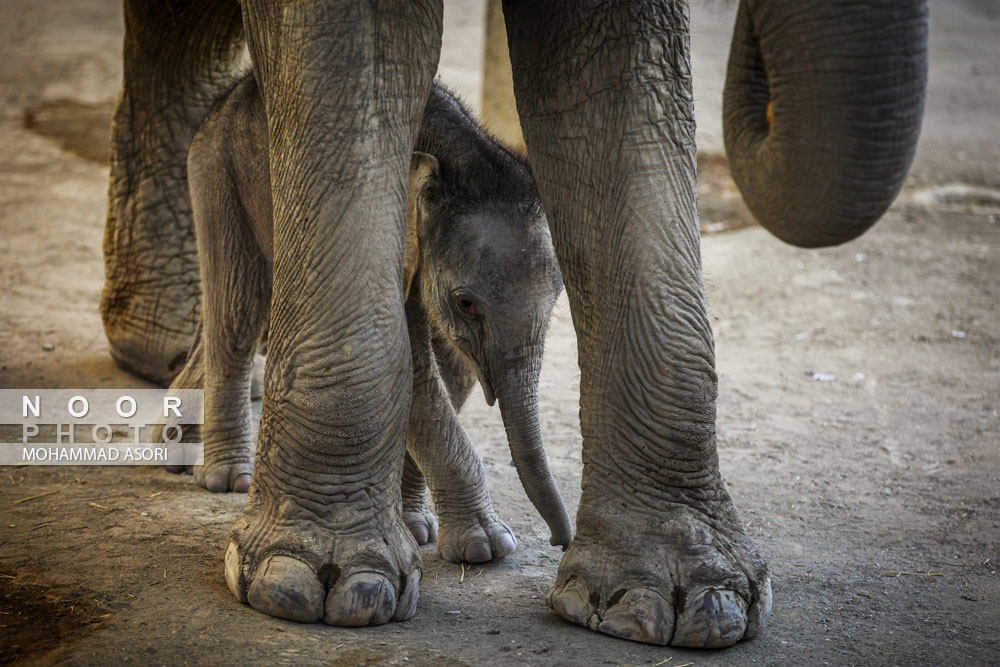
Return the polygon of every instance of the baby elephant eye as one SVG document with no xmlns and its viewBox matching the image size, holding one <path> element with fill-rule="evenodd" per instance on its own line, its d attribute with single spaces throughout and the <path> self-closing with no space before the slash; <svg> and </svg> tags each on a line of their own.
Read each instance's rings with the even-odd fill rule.
<svg viewBox="0 0 1000 667">
<path fill-rule="evenodd" d="M 479 312 L 474 302 L 467 297 L 459 295 L 461 296 L 456 297 L 456 302 L 460 310 L 469 314 L 476 314 Z"/>
</svg>

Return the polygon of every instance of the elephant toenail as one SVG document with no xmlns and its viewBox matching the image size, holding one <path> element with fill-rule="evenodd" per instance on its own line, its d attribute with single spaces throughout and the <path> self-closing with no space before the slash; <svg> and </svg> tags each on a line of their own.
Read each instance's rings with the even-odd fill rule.
<svg viewBox="0 0 1000 667">
<path fill-rule="evenodd" d="M 766 578 L 759 591 L 757 600 L 748 613 L 747 626 L 744 636 L 747 639 L 758 636 L 768 624 L 771 616 L 772 608 L 772 590 L 770 578 Z"/>
<path fill-rule="evenodd" d="M 492 556 L 490 548 L 486 542 L 480 541 L 473 541 L 466 546 L 464 552 L 464 561 L 472 563 L 479 563 L 489 561 Z"/>
<path fill-rule="evenodd" d="M 572 578 L 562 586 L 555 585 L 549 594 L 549 604 L 557 614 L 567 620 L 588 627 L 591 616 L 595 613 L 595 606 L 591 601 L 591 597 L 586 585 L 582 580 Z"/>
<path fill-rule="evenodd" d="M 645 589 L 620 590 L 612 597 L 616 599 L 616 605 L 609 607 L 597 629 L 603 633 L 636 641 L 660 645 L 667 644 L 673 631 L 675 616 L 672 606 L 657 592 Z"/>
<path fill-rule="evenodd" d="M 249 490 L 251 479 L 251 474 L 244 473 L 236 476 L 233 482 L 232 489 L 234 492 L 241 493 L 245 493 Z"/>
<path fill-rule="evenodd" d="M 497 538 L 498 550 L 497 557 L 502 557 L 514 552 L 517 544 L 515 539 L 510 533 L 505 533 L 500 535 L 498 539 Z"/>
<path fill-rule="evenodd" d="M 428 543 L 429 537 L 427 529 L 425 525 L 417 523 L 409 526 L 409 530 L 416 541 L 418 545 L 423 545 Z"/>
<path fill-rule="evenodd" d="M 417 604 L 419 597 L 419 584 L 421 579 L 421 575 L 420 571 L 415 571 L 407 578 L 403 593 L 400 597 L 398 604 L 393 617 L 394 621 L 404 621 L 412 618 L 415 613 Z"/>
<path fill-rule="evenodd" d="M 376 625 L 385 623 L 392 618 L 395 608 L 395 595 L 392 585 L 381 575 L 370 572 L 362 572 L 351 575 L 337 584 L 326 597 L 326 612 L 324 620 L 327 624 L 345 627 L 359 627 L 371 624 Z"/>
<path fill-rule="evenodd" d="M 377 602 L 375 613 L 369 622 L 370 625 L 381 625 L 390 621 L 394 614 L 396 607 L 396 595 L 394 587 L 387 580 L 382 584 L 381 596 Z"/>
<path fill-rule="evenodd" d="M 678 614 L 677 626 L 671 645 L 695 648 L 720 648 L 735 644 L 742 638 L 747 626 L 746 602 L 733 591 L 722 589 L 707 589 L 699 595 L 689 596 L 689 604 Z"/>
<path fill-rule="evenodd" d="M 235 544 L 230 542 L 228 546 L 225 558 L 225 576 L 228 587 L 235 597 L 242 602 L 246 602 L 246 595 L 241 582 L 240 562 L 237 548 Z"/>
<path fill-rule="evenodd" d="M 256 575 L 248 590 L 247 599 L 251 606 L 259 611 L 277 617 L 300 622 L 316 622 L 323 614 L 324 590 L 315 573 L 308 565 L 294 558 L 280 555 L 270 557 L 258 566 Z"/>
<path fill-rule="evenodd" d="M 451 562 L 459 562 L 455 555 L 453 548 L 449 546 L 440 547 L 440 555 L 442 559 Z"/>
<path fill-rule="evenodd" d="M 169 464 L 165 466 L 168 472 L 175 474 L 180 474 L 185 472 L 186 466 L 178 464 Z"/>
<path fill-rule="evenodd" d="M 226 483 L 221 474 L 214 473 L 208 475 L 205 479 L 205 485 L 206 489 L 212 492 L 222 492 L 226 491 Z"/>
</svg>

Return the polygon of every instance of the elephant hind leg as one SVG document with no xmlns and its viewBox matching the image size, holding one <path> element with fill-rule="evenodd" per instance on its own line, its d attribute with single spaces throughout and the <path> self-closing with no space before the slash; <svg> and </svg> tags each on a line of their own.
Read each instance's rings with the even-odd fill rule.
<svg viewBox="0 0 1000 667">
<path fill-rule="evenodd" d="M 219 93 L 231 84 L 232 74 L 243 54 L 243 32 L 239 4 L 230 0 L 191 3 L 126 0 L 123 85 L 113 116 L 107 220 L 104 237 L 105 283 L 99 307 L 112 356 L 121 367 L 153 381 L 167 385 L 183 366 L 197 320 L 199 302 L 198 263 L 191 217 L 186 170 L 189 143 Z"/>
</svg>

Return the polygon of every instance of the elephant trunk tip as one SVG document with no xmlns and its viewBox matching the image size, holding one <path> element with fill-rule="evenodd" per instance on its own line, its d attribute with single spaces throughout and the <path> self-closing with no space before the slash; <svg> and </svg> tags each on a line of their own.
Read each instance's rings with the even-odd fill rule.
<svg viewBox="0 0 1000 667">
<path fill-rule="evenodd" d="M 559 546 L 564 553 L 572 540 L 573 535 L 571 530 L 568 526 L 564 529 L 552 531 L 549 542 L 553 546 Z"/>
<path fill-rule="evenodd" d="M 512 376 L 506 373 L 499 374 L 502 380 L 497 387 L 497 397 L 513 462 L 519 478 L 528 498 L 550 530 L 550 545 L 567 548 L 574 536 L 569 515 L 558 487 L 549 467 L 542 436 L 537 391 L 540 363 L 535 363 L 525 372 Z M 541 362 L 541 346 L 527 358 Z M 493 363 L 492 368 L 508 369 L 513 366 L 509 363 Z"/>
<path fill-rule="evenodd" d="M 562 547 L 562 552 L 566 550 L 573 538 L 573 531 L 571 525 L 569 516 L 561 497 L 560 495 L 555 502 L 549 505 L 549 511 L 543 513 L 543 516 L 550 530 L 550 537 L 549 541 L 550 545 Z"/>
</svg>

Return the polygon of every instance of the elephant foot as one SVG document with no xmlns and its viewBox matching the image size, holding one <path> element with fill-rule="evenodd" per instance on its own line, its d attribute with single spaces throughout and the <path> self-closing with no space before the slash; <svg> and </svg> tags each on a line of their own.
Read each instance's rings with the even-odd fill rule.
<svg viewBox="0 0 1000 667">
<path fill-rule="evenodd" d="M 438 534 L 438 521 L 427 501 L 426 492 L 413 497 L 403 493 L 403 508 L 402 517 L 405 524 L 418 545 L 424 545 L 436 542 Z"/>
<path fill-rule="evenodd" d="M 239 600 L 268 615 L 304 623 L 321 621 L 330 625 L 355 627 L 407 620 L 416 612 L 421 574 L 420 554 L 407 528 L 391 508 L 376 513 L 369 508 L 341 513 L 356 519 L 337 528 L 329 521 L 308 514 L 293 502 L 261 501 L 253 494 L 232 532 L 225 558 L 225 576 L 229 589 Z"/>
<path fill-rule="evenodd" d="M 232 491 L 239 493 L 248 493 L 253 465 L 250 459 L 235 461 L 230 460 L 217 462 L 210 462 L 206 456 L 206 464 L 201 466 L 193 466 L 194 479 L 197 484 L 209 491 L 217 493 Z"/>
<path fill-rule="evenodd" d="M 231 491 L 241 493 L 248 493 L 253 467 L 252 453 L 255 449 L 250 445 L 219 453 L 211 453 L 206 451 L 203 465 L 196 466 L 188 465 L 167 465 L 166 470 L 176 474 L 186 473 L 193 474 L 195 482 L 204 489 L 215 493 Z M 154 442 L 162 441 L 157 430 L 154 434 Z"/>
<path fill-rule="evenodd" d="M 472 563 L 480 563 L 502 558 L 514 552 L 518 543 L 511 529 L 498 516 L 489 502 L 486 507 L 474 510 L 454 510 L 438 504 L 440 525 L 438 530 L 437 547 L 438 553 L 442 559 L 455 563 L 465 562 Z"/>
<path fill-rule="evenodd" d="M 249 489 L 253 467 L 252 462 L 235 463 L 208 464 L 201 466 L 167 465 L 166 469 L 170 472 L 177 474 L 185 473 L 194 475 L 195 482 L 204 489 L 216 493 L 232 492 L 247 493 Z"/>
<path fill-rule="evenodd" d="M 403 520 L 419 546 L 437 542 L 438 552 L 442 559 L 456 563 L 481 563 L 507 556 L 516 549 L 517 541 L 509 527 L 501 521 L 490 504 L 480 509 L 445 508 L 445 503 L 438 504 L 442 509 L 439 527 L 439 520 L 431 509 L 425 494 L 418 496 L 403 495 Z"/>
<path fill-rule="evenodd" d="M 744 533 L 729 500 L 724 512 L 708 514 L 679 504 L 653 510 L 640 505 L 625 505 L 619 500 L 581 507 L 578 533 L 560 563 L 557 580 L 549 592 L 549 605 L 564 619 L 609 635 L 653 644 L 697 648 L 722 648 L 759 635 L 767 625 L 771 611 L 771 586 L 766 565 Z"/>
</svg>

